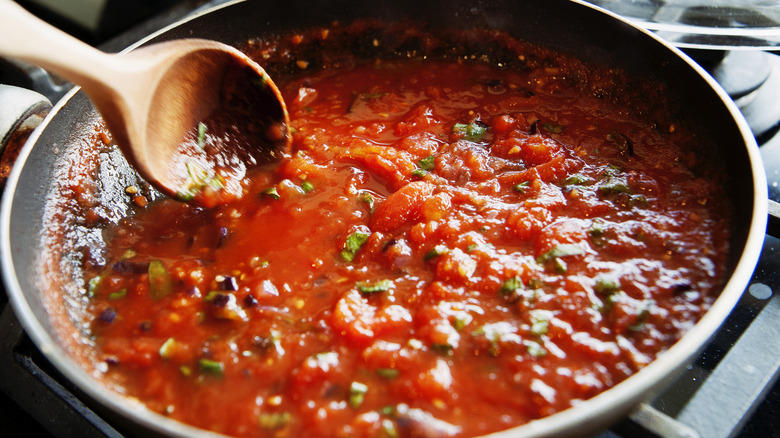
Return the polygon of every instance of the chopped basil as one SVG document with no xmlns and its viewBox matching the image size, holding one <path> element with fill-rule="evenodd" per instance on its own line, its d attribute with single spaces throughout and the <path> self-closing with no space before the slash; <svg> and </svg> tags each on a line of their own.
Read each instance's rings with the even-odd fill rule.
<svg viewBox="0 0 780 438">
<path fill-rule="evenodd" d="M 425 176 L 428 172 L 426 170 L 419 168 L 415 168 L 411 173 L 412 176 L 417 177 L 421 177 Z"/>
<path fill-rule="evenodd" d="M 608 295 L 616 292 L 621 289 L 621 285 L 618 279 L 612 275 L 606 274 L 601 274 L 595 278 L 596 282 L 594 286 L 594 291 L 599 294 L 604 295 Z"/>
<path fill-rule="evenodd" d="M 376 370 L 376 374 L 381 377 L 387 379 L 391 380 L 396 378 L 400 375 L 400 371 L 396 369 L 392 368 L 380 368 Z"/>
<path fill-rule="evenodd" d="M 452 325 L 457 331 L 461 331 L 464 328 L 469 324 L 470 324 L 473 319 L 471 315 L 467 313 L 463 313 L 458 315 L 453 318 Z"/>
<path fill-rule="evenodd" d="M 540 256 L 536 259 L 537 263 L 544 263 L 568 256 L 581 255 L 585 253 L 582 247 L 576 244 L 561 244 L 554 247 L 545 253 Z"/>
<path fill-rule="evenodd" d="M 530 181 L 526 181 L 514 185 L 513 187 L 514 191 L 518 192 L 519 193 L 524 194 L 530 185 Z"/>
<path fill-rule="evenodd" d="M 507 295 L 520 289 L 524 287 L 524 285 L 522 281 L 519 277 L 515 276 L 504 281 L 501 286 L 499 291 L 501 295 Z"/>
<path fill-rule="evenodd" d="M 433 351 L 446 356 L 450 356 L 453 354 L 454 346 L 449 344 L 435 343 L 433 343 L 431 347 Z"/>
<path fill-rule="evenodd" d="M 275 200 L 279 200 L 280 199 L 280 195 L 276 187 L 272 187 L 270 188 L 265 190 L 263 193 L 267 196 Z"/>
<path fill-rule="evenodd" d="M 399 433 L 394 422 L 389 419 L 382 419 L 381 425 L 382 433 L 389 438 L 397 438 L 399 435 Z"/>
<path fill-rule="evenodd" d="M 435 169 L 435 155 L 430 155 L 426 157 L 421 159 L 417 161 L 418 167 L 412 171 L 411 175 L 417 177 L 422 177 L 426 175 L 430 171 Z"/>
<path fill-rule="evenodd" d="M 205 136 L 207 131 L 207 127 L 203 122 L 199 122 L 198 127 L 197 141 L 197 145 L 200 150 L 203 150 L 205 146 Z"/>
<path fill-rule="evenodd" d="M 431 155 L 421 159 L 417 162 L 420 169 L 427 170 L 425 171 L 430 171 L 435 169 L 435 155 Z"/>
<path fill-rule="evenodd" d="M 314 190 L 314 186 L 311 182 L 307 181 L 303 181 L 301 184 L 301 186 L 302 190 L 306 193 L 308 193 Z"/>
<path fill-rule="evenodd" d="M 628 328 L 631 331 L 636 332 L 640 331 L 644 328 L 646 320 L 649 315 L 651 307 L 656 303 L 652 300 L 645 300 L 640 303 L 637 310 L 638 310 L 636 319 L 633 324 L 629 325 Z"/>
<path fill-rule="evenodd" d="M 171 294 L 173 290 L 173 281 L 168 272 L 161 261 L 157 260 L 154 260 L 149 263 L 148 271 L 149 287 L 149 294 L 154 299 L 159 299 Z"/>
<path fill-rule="evenodd" d="M 379 414 L 387 416 L 392 417 L 396 415 L 397 410 L 396 406 L 390 405 L 388 405 L 383 407 L 379 410 Z"/>
<path fill-rule="evenodd" d="M 593 182 L 591 179 L 581 174 L 575 174 L 568 177 L 565 182 L 566 185 L 587 185 Z"/>
<path fill-rule="evenodd" d="M 204 358 L 198 361 L 198 367 L 201 372 L 215 376 L 220 377 L 224 376 L 224 363 Z"/>
<path fill-rule="evenodd" d="M 424 258 L 427 260 L 446 254 L 449 250 L 446 246 L 442 245 L 436 245 L 429 251 L 426 254 Z"/>
<path fill-rule="evenodd" d="M 370 235 L 368 232 L 356 231 L 348 236 L 345 242 L 343 250 L 339 253 L 342 260 L 349 262 L 353 261 L 357 253 L 360 249 L 367 241 Z"/>
<path fill-rule="evenodd" d="M 547 352 L 542 345 L 537 342 L 533 341 L 524 341 L 527 348 L 527 352 L 534 358 L 540 358 L 546 356 Z"/>
<path fill-rule="evenodd" d="M 180 373 L 184 376 L 187 377 L 191 376 L 192 372 L 192 370 L 190 367 L 183 365 L 179 368 Z"/>
<path fill-rule="evenodd" d="M 361 406 L 364 400 L 366 394 L 368 390 L 368 386 L 362 383 L 355 381 L 353 381 L 350 386 L 349 404 L 352 408 L 357 409 Z"/>
<path fill-rule="evenodd" d="M 599 191 L 603 194 L 630 193 L 631 193 L 631 189 L 624 177 L 609 177 L 604 181 L 600 183 L 598 187 Z"/>
<path fill-rule="evenodd" d="M 96 296 L 100 286 L 102 280 L 102 276 L 95 276 L 88 281 L 87 290 L 87 296 L 91 298 Z"/>
<path fill-rule="evenodd" d="M 183 185 L 181 189 L 177 192 L 176 197 L 181 201 L 189 201 L 198 193 L 202 191 L 206 188 L 210 188 L 214 190 L 222 190 L 225 186 L 224 178 L 212 170 L 209 171 L 201 167 L 193 161 L 189 161 L 186 165 L 188 175 L 187 180 Z"/>
<path fill-rule="evenodd" d="M 110 293 L 108 297 L 109 300 L 115 300 L 125 298 L 127 295 L 127 289 L 121 289 L 121 290 L 114 292 Z"/>
<path fill-rule="evenodd" d="M 556 272 L 560 274 L 565 274 L 568 270 L 568 265 L 563 259 L 559 258 L 554 258 L 552 261 L 553 266 Z"/>
<path fill-rule="evenodd" d="M 371 193 L 367 192 L 362 192 L 359 197 L 360 201 L 367 204 L 369 208 L 369 212 L 373 213 L 375 208 L 375 199 Z"/>
<path fill-rule="evenodd" d="M 481 141 L 486 132 L 486 126 L 482 123 L 478 121 L 474 121 L 467 124 L 457 123 L 453 125 L 452 130 L 453 133 L 462 135 L 464 139 L 473 142 L 477 142 Z"/>
<path fill-rule="evenodd" d="M 532 323 L 530 331 L 532 335 L 538 336 L 542 336 L 547 334 L 549 327 L 549 323 L 552 316 L 551 312 L 540 310 L 535 310 L 531 312 L 531 323 Z"/>
<path fill-rule="evenodd" d="M 361 293 L 368 294 L 387 291 L 393 286 L 393 282 L 387 279 L 383 279 L 376 282 L 371 283 L 367 282 L 358 282 L 356 287 Z"/>
<path fill-rule="evenodd" d="M 598 220 L 594 220 L 588 230 L 588 234 L 592 237 L 599 237 L 603 236 L 606 230 L 606 225 L 603 221 L 596 219 Z"/>
<path fill-rule="evenodd" d="M 266 75 L 264 74 L 257 77 L 252 81 L 255 86 L 259 88 L 264 89 L 268 86 L 268 82 L 270 78 Z"/>
<path fill-rule="evenodd" d="M 281 412 L 268 413 L 264 412 L 260 414 L 258 418 L 260 427 L 267 430 L 278 429 L 285 427 L 289 423 L 292 418 L 292 416 L 289 412 L 285 411 Z"/>
</svg>

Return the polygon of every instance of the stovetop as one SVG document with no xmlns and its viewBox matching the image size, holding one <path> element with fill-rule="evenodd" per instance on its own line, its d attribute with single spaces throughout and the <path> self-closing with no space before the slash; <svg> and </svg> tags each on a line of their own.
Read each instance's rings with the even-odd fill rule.
<svg viewBox="0 0 780 438">
<path fill-rule="evenodd" d="M 780 346 L 780 292 L 780 251 L 780 239 L 766 235 L 763 251 L 750 285 L 726 322 L 700 356 L 684 370 L 668 389 L 624 420 L 593 438 L 678 437 L 725 438 L 780 437 Z M 0 436 L 83 437 L 122 437 L 126 432 L 91 409 L 92 403 L 52 367 L 24 333 L 7 300 L 4 291 L 0 290 L 0 425 Z M 760 145 L 769 183 L 770 199 L 780 202 L 780 57 L 768 51 L 747 51 L 693 50 L 688 53 L 710 72 L 729 93 L 743 112 Z M 104 50 L 118 50 L 134 42 L 140 37 L 173 22 L 191 12 L 225 2 L 221 0 L 181 0 L 98 44 Z M 67 87 L 60 87 L 49 93 L 62 93 Z"/>
</svg>

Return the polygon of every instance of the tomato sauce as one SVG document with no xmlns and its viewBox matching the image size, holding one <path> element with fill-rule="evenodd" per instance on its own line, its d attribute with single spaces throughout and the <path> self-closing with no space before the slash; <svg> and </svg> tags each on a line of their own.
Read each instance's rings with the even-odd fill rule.
<svg viewBox="0 0 780 438">
<path fill-rule="evenodd" d="M 259 173 L 243 181 L 243 196 L 233 204 L 204 210 L 162 198 L 104 230 L 106 264 L 87 264 L 92 333 L 110 384 L 162 414 L 210 430 L 241 436 L 470 436 L 498 431 L 559 412 L 606 390 L 638 371 L 680 338 L 706 310 L 719 291 L 727 246 L 727 207 L 716 172 L 689 148 L 696 138 L 679 127 L 645 121 L 626 108 L 576 87 L 553 65 L 520 70 L 469 60 L 410 59 L 379 59 L 274 78 L 290 109 L 293 152 L 272 172 Z"/>
</svg>

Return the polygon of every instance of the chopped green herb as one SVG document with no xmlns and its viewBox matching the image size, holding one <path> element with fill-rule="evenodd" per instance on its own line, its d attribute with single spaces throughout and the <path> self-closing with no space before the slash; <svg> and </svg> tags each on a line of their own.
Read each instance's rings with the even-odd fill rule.
<svg viewBox="0 0 780 438">
<path fill-rule="evenodd" d="M 396 369 L 392 368 L 380 368 L 376 370 L 376 374 L 381 377 L 387 379 L 391 380 L 396 378 L 400 375 L 400 371 Z"/>
<path fill-rule="evenodd" d="M 534 358 L 540 358 L 546 356 L 547 352 L 542 345 L 537 342 L 533 341 L 524 341 L 527 348 L 527 352 Z"/>
<path fill-rule="evenodd" d="M 613 164 L 608 164 L 605 168 L 603 172 L 603 177 L 608 177 L 617 175 L 622 172 L 622 168 L 620 166 Z"/>
<path fill-rule="evenodd" d="M 176 195 L 177 199 L 184 201 L 189 201 L 198 193 L 202 191 L 206 188 L 210 188 L 216 191 L 223 189 L 226 185 L 223 177 L 212 170 L 208 171 L 193 161 L 189 161 L 186 165 L 188 175 L 186 181 Z"/>
<path fill-rule="evenodd" d="M 171 294 L 173 290 L 173 281 L 168 272 L 161 261 L 157 260 L 154 260 L 150 262 L 148 269 L 149 293 L 153 299 L 159 299 Z"/>
<path fill-rule="evenodd" d="M 594 286 L 594 291 L 599 294 L 604 295 L 608 295 L 614 293 L 621 289 L 621 284 L 617 278 L 609 274 L 600 274 L 595 278 L 596 282 Z"/>
<path fill-rule="evenodd" d="M 114 292 L 110 293 L 108 297 L 109 300 L 115 300 L 125 298 L 127 295 L 127 289 L 121 289 L 121 290 Z"/>
<path fill-rule="evenodd" d="M 564 257 L 568 256 L 581 255 L 585 253 L 582 247 L 576 244 L 561 244 L 556 246 L 540 256 L 536 258 L 537 263 L 544 263 Z"/>
<path fill-rule="evenodd" d="M 426 254 L 424 258 L 427 260 L 446 254 L 449 250 L 446 246 L 442 245 L 436 245 L 429 251 Z"/>
<path fill-rule="evenodd" d="M 420 169 L 426 170 L 427 171 L 431 171 L 435 169 L 435 155 L 431 155 L 421 159 L 417 162 Z"/>
<path fill-rule="evenodd" d="M 630 193 L 631 193 L 631 189 L 624 177 L 610 177 L 598 185 L 599 191 L 603 194 Z"/>
<path fill-rule="evenodd" d="M 222 377 L 224 373 L 224 366 L 222 362 L 220 362 L 204 358 L 198 361 L 198 367 L 201 372 L 215 376 Z"/>
<path fill-rule="evenodd" d="M 477 142 L 481 141 L 483 137 L 486 132 L 486 126 L 480 122 L 476 121 L 467 124 L 457 123 L 453 125 L 452 130 L 453 133 L 462 135 L 464 139 L 473 142 Z"/>
<path fill-rule="evenodd" d="M 279 200 L 280 199 L 280 195 L 276 187 L 272 187 L 270 188 L 265 190 L 263 193 L 267 196 L 275 200 Z"/>
<path fill-rule="evenodd" d="M 205 136 L 207 131 L 207 127 L 203 122 L 199 122 L 198 127 L 197 139 L 197 143 L 198 149 L 203 150 L 205 146 Z"/>
<path fill-rule="evenodd" d="M 381 408 L 380 407 L 379 414 L 387 416 L 392 417 L 396 415 L 397 407 L 392 405 L 388 405 Z"/>
<path fill-rule="evenodd" d="M 366 394 L 368 390 L 368 386 L 362 383 L 355 381 L 353 381 L 350 386 L 349 405 L 354 409 L 358 409 L 362 404 L 364 400 Z"/>
<path fill-rule="evenodd" d="M 542 336 L 547 334 L 549 327 L 549 323 L 552 315 L 548 311 L 536 310 L 531 312 L 531 323 L 532 323 L 530 331 L 532 335 L 538 336 Z"/>
<path fill-rule="evenodd" d="M 192 369 L 188 366 L 187 366 L 184 365 L 179 368 L 180 373 L 184 376 L 187 377 L 191 376 L 192 372 Z"/>
<path fill-rule="evenodd" d="M 345 242 L 343 250 L 339 253 L 342 260 L 349 262 L 353 261 L 357 253 L 360 249 L 367 241 L 370 235 L 368 232 L 356 231 L 348 236 Z"/>
<path fill-rule="evenodd" d="M 592 237 L 599 237 L 603 236 L 606 230 L 606 225 L 603 221 L 599 220 L 594 220 L 588 230 L 588 234 Z"/>
<path fill-rule="evenodd" d="M 158 351 L 159 354 L 162 358 L 167 359 L 171 358 L 176 345 L 176 341 L 173 337 L 169 337 L 161 346 Z"/>
<path fill-rule="evenodd" d="M 102 275 L 91 278 L 88 282 L 87 289 L 87 296 L 91 298 L 96 296 L 98 292 L 102 279 Z"/>
<path fill-rule="evenodd" d="M 629 330 L 635 332 L 641 331 L 645 327 L 645 323 L 650 313 L 651 308 L 656 304 L 653 300 L 643 300 L 636 309 L 638 310 L 635 322 L 627 327 Z"/>
<path fill-rule="evenodd" d="M 395 424 L 392 420 L 388 419 L 382 419 L 381 425 L 381 429 L 384 434 L 387 438 L 398 438 L 399 434 Z"/>
<path fill-rule="evenodd" d="M 530 185 L 530 181 L 526 181 L 514 185 L 513 188 L 516 192 L 523 194 L 526 192 Z"/>
<path fill-rule="evenodd" d="M 552 261 L 553 266 L 556 272 L 560 274 L 565 274 L 568 270 L 568 265 L 563 259 L 559 258 L 554 258 Z"/>
<path fill-rule="evenodd" d="M 547 131 L 553 133 L 560 133 L 564 131 L 564 126 L 552 123 L 545 123 L 541 126 Z"/>
<path fill-rule="evenodd" d="M 263 89 L 267 87 L 268 82 L 270 78 L 267 75 L 263 74 L 253 80 L 253 84 L 259 88 Z"/>
<path fill-rule="evenodd" d="M 533 278 L 528 280 L 528 288 L 531 289 L 541 289 L 545 286 L 545 282 L 544 281 L 537 278 Z"/>
<path fill-rule="evenodd" d="M 303 181 L 301 184 L 301 186 L 302 190 L 306 193 L 308 193 L 314 190 L 314 186 L 311 182 L 307 181 Z"/>
<path fill-rule="evenodd" d="M 452 325 L 457 331 L 461 331 L 464 328 L 469 324 L 470 324 L 473 318 L 470 314 L 466 313 L 461 313 L 463 314 L 459 314 L 453 318 Z"/>
<path fill-rule="evenodd" d="M 565 182 L 566 185 L 587 185 L 593 182 L 591 179 L 581 174 L 575 174 L 568 177 Z"/>
<path fill-rule="evenodd" d="M 292 418 L 292 416 L 289 412 L 286 411 L 282 412 L 267 413 L 265 412 L 259 415 L 259 425 L 262 429 L 271 430 L 276 429 L 280 429 L 284 427 L 289 423 Z"/>
<path fill-rule="evenodd" d="M 367 192 L 362 192 L 359 197 L 360 201 L 367 204 L 369 208 L 369 212 L 373 213 L 375 208 L 375 199 L 371 193 Z"/>
<path fill-rule="evenodd" d="M 387 279 L 383 279 L 373 283 L 362 281 L 364 282 L 358 282 L 356 287 L 361 293 L 368 294 L 387 291 L 393 286 L 393 282 Z"/>
<path fill-rule="evenodd" d="M 506 295 L 516 291 L 524 287 L 524 285 L 522 281 L 519 277 L 515 276 L 504 281 L 501 286 L 499 292 L 502 295 Z"/>
<path fill-rule="evenodd" d="M 454 346 L 449 344 L 435 343 L 433 343 L 431 347 L 433 351 L 443 355 L 449 356 L 453 354 Z"/>
<path fill-rule="evenodd" d="M 411 172 L 411 176 L 417 177 L 421 177 L 425 176 L 428 172 L 425 170 L 420 168 L 416 168 Z"/>
</svg>

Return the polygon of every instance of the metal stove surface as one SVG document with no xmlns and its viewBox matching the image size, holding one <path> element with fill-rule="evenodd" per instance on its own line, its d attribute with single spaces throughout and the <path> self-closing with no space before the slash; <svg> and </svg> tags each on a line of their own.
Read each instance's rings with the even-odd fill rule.
<svg viewBox="0 0 780 438">
<path fill-rule="evenodd" d="M 725 438 L 780 437 L 780 385 L 777 381 L 780 367 L 780 239 L 767 235 L 760 260 L 750 285 L 729 318 L 703 353 L 687 368 L 669 388 L 625 420 L 594 438 L 677 437 Z M 91 402 L 53 368 L 24 333 L 7 301 L 4 291 L 0 290 L 0 427 L 0 436 L 83 437 L 123 437 L 125 432 L 91 409 Z M 743 111 L 760 144 L 768 178 L 771 200 L 780 201 L 780 66 L 780 57 L 768 52 L 717 52 L 704 50 L 689 53 L 720 82 Z M 184 0 L 100 45 L 104 50 L 117 50 L 193 11 L 221 3 L 226 0 Z"/>
</svg>

